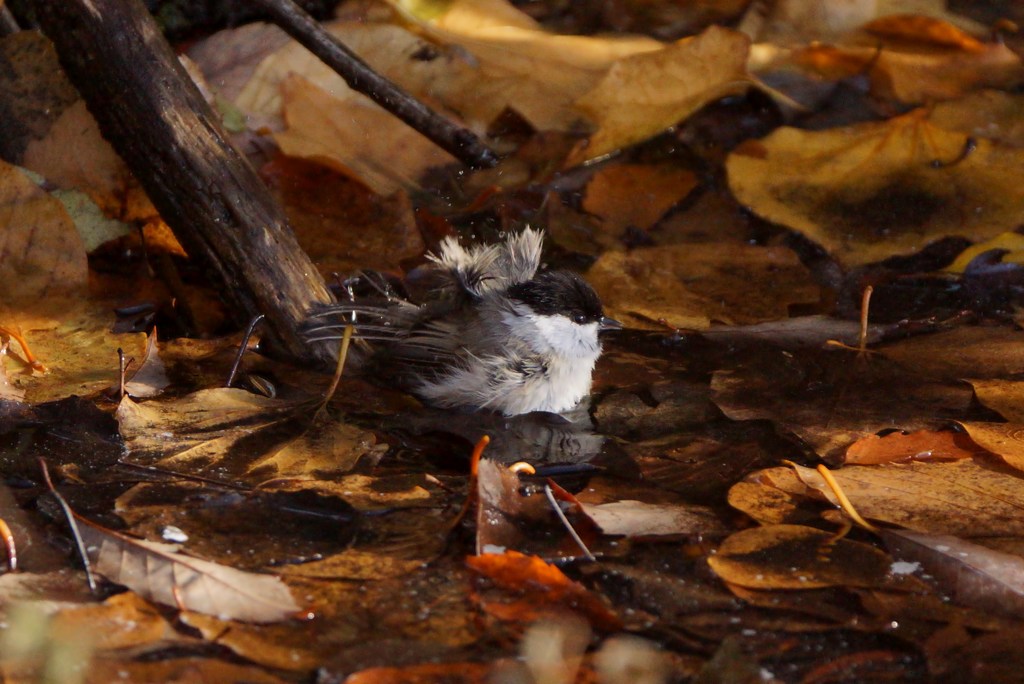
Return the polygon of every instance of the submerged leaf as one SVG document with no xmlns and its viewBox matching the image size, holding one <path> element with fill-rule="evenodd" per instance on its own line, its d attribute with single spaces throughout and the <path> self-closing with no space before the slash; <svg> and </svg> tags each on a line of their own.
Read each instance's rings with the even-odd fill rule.
<svg viewBox="0 0 1024 684">
<path fill-rule="evenodd" d="M 78 528 L 86 545 L 94 570 L 114 583 L 123 584 L 147 599 L 166 605 L 231 619 L 253 622 L 275 622 L 295 617 L 300 609 L 287 587 L 278 577 L 247 572 L 180 554 L 177 546 L 134 539 L 77 518 Z"/>
<path fill-rule="evenodd" d="M 743 530 L 727 538 L 713 555 L 708 558 L 708 563 L 717 575 L 727 582 L 752 589 L 811 589 L 831 586 L 876 588 L 897 586 L 901 583 L 890 574 L 892 560 L 883 552 L 867 544 L 837 538 L 834 534 L 813 528 L 796 525 L 774 525 Z"/>
<path fill-rule="evenodd" d="M 926 574 L 936 579 L 943 590 L 949 593 L 958 603 L 1017 617 L 1024 609 L 1024 557 L 991 549 L 950 535 L 936 535 L 905 530 L 883 530 L 882 535 L 893 556 L 901 560 L 920 563 Z"/>
<path fill-rule="evenodd" d="M 217 388 L 198 392 L 174 400 L 138 403 L 126 396 L 121 402 L 115 415 L 133 461 L 194 474 L 216 470 L 219 477 L 228 476 L 258 481 L 277 476 L 298 476 L 347 472 L 361 456 L 374 449 L 376 440 L 373 434 L 346 423 L 329 418 L 311 422 L 312 407 L 307 403 L 274 399 L 233 388 Z"/>
</svg>

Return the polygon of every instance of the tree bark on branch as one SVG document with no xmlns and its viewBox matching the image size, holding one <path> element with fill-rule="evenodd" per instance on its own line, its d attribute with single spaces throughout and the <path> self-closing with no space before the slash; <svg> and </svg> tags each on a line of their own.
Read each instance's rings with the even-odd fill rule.
<svg viewBox="0 0 1024 684">
<path fill-rule="evenodd" d="M 261 313 L 267 317 L 269 342 L 291 357 L 321 364 L 331 363 L 328 345 L 305 345 L 298 330 L 312 308 L 332 300 L 322 279 L 297 242 L 281 210 L 249 163 L 230 143 L 215 114 L 198 91 L 140 0 L 36 0 L 34 6 L 43 31 L 53 42 L 65 71 L 85 100 L 102 131 L 139 180 L 160 213 L 191 256 L 207 266 L 240 324 Z"/>
</svg>

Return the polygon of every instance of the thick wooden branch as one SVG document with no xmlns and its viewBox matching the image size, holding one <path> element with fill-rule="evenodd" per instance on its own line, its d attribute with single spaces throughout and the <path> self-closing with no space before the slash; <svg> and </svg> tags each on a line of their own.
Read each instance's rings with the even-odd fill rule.
<svg viewBox="0 0 1024 684">
<path fill-rule="evenodd" d="M 326 285 L 296 241 L 281 210 L 248 162 L 229 142 L 215 114 L 198 91 L 140 0 L 35 0 L 35 9 L 44 32 L 53 41 L 64 69 L 85 100 L 107 138 L 141 182 L 157 209 L 192 257 L 207 265 L 240 323 L 262 312 L 267 318 L 270 342 L 292 357 L 328 363 L 327 345 L 305 345 L 297 331 L 313 306 L 331 301 Z"/>
</svg>

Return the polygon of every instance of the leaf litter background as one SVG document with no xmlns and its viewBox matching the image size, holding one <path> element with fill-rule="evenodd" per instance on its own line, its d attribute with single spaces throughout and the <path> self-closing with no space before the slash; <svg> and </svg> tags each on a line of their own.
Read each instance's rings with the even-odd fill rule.
<svg viewBox="0 0 1024 684">
<path fill-rule="evenodd" d="M 365 267 L 407 273 L 447 233 L 492 241 L 528 222 L 548 229 L 548 262 L 583 270 L 627 330 L 607 342 L 590 407 L 574 419 L 446 415 L 406 397 L 347 376 L 325 413 L 316 412 L 328 378 L 249 352 L 235 388 L 223 386 L 241 335 L 63 78 L 46 39 L 28 32 L 3 38 L 0 232 L 0 512 L 18 549 L 18 568 L 0 575 L 0 668 L 6 681 L 572 681 L 1016 681 L 1022 666 L 1024 556 L 1024 359 L 1018 313 L 1022 285 L 1021 39 L 999 19 L 1024 20 L 1010 3 L 873 2 L 587 3 L 587 7 L 458 0 L 448 3 L 344 3 L 327 27 L 377 69 L 483 136 L 505 156 L 497 169 L 471 173 L 370 104 L 275 28 L 257 23 L 215 33 L 183 48 L 183 58 L 284 207 L 304 247 L 327 277 Z M 40 457 L 75 515 L 98 585 L 91 593 L 58 502 L 44 487 Z M 851 525 L 817 466 L 827 463 L 840 489 L 875 530 Z M 862 291 L 872 285 L 867 353 L 856 352 Z M 118 348 L 130 359 L 126 397 L 117 398 Z M 476 468 L 469 455 L 482 435 L 492 438 Z M 572 539 L 552 508 L 557 506 L 586 547 Z"/>
</svg>

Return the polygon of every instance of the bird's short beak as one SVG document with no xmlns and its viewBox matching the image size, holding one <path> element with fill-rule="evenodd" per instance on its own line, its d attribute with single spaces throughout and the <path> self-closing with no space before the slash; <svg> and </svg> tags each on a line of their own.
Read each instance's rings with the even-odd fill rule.
<svg viewBox="0 0 1024 684">
<path fill-rule="evenodd" d="M 614 319 L 606 317 L 601 317 L 599 324 L 599 332 L 602 332 L 622 329 L 622 324 L 618 321 Z"/>
</svg>

